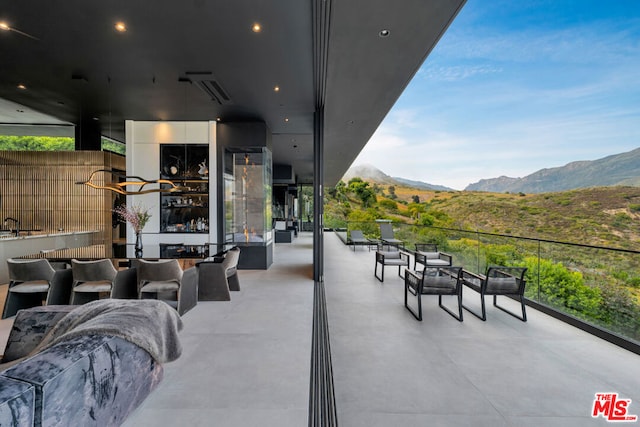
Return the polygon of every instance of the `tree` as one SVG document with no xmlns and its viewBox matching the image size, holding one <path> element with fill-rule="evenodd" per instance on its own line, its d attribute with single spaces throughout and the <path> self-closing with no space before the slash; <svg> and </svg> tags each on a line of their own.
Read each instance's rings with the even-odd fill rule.
<svg viewBox="0 0 640 427">
<path fill-rule="evenodd" d="M 13 151 L 73 151 L 75 147 L 74 138 L 68 137 L 27 136 L 0 136 L 0 150 Z"/>
<path fill-rule="evenodd" d="M 397 195 L 395 193 L 395 188 L 393 185 L 389 185 L 391 186 L 388 186 L 389 198 L 392 199 L 397 199 Z"/>
<path fill-rule="evenodd" d="M 413 195 L 412 198 L 412 202 L 416 204 L 419 204 L 420 203 L 420 199 L 418 195 Z"/>
<path fill-rule="evenodd" d="M 409 213 L 410 213 L 412 218 L 414 219 L 418 219 L 426 210 L 425 206 L 415 202 L 407 205 Z M 413 196 L 416 197 L 418 196 Z"/>
<path fill-rule="evenodd" d="M 362 203 L 365 208 L 372 206 L 377 200 L 375 193 L 372 188 L 369 187 L 369 183 L 364 181 L 358 177 L 354 177 L 349 181 L 348 185 L 348 189 L 354 193 L 360 199 Z"/>
</svg>

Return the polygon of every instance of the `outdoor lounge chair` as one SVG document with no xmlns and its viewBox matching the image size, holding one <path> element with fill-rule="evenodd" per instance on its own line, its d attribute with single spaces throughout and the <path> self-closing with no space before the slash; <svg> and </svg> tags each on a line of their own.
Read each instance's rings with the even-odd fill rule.
<svg viewBox="0 0 640 427">
<path fill-rule="evenodd" d="M 525 289 L 526 281 L 524 277 L 527 268 L 521 267 L 489 266 L 485 275 L 479 275 L 463 270 L 463 284 L 479 293 L 481 297 L 481 315 L 463 305 L 463 308 L 482 320 L 486 322 L 485 295 L 493 295 L 493 305 L 499 309 L 525 322 L 527 321 L 525 307 L 524 293 Z M 498 305 L 497 300 L 498 295 L 510 296 L 521 301 L 522 317 Z"/>
<path fill-rule="evenodd" d="M 357 245 L 361 245 L 359 246 L 367 245 L 370 251 L 372 246 L 377 246 L 378 242 L 379 241 L 366 238 L 361 230 L 352 230 L 350 233 L 350 242 L 353 247 L 354 252 Z"/>
<path fill-rule="evenodd" d="M 414 270 L 417 270 L 417 264 L 422 264 L 425 268 L 429 266 L 452 266 L 452 256 L 448 254 L 438 251 L 436 244 L 417 243 L 415 244 L 416 250 L 414 260 Z"/>
<path fill-rule="evenodd" d="M 394 246 L 397 248 L 404 248 L 404 242 L 401 240 L 395 238 L 394 232 L 391 223 L 383 223 L 385 222 L 379 224 L 380 230 L 380 238 L 383 244 L 390 246 Z"/>
<path fill-rule="evenodd" d="M 459 321 L 463 321 L 462 302 L 462 267 L 454 267 L 450 266 L 438 267 L 431 267 L 427 266 L 423 272 L 409 271 L 405 272 L 405 281 L 404 302 L 405 306 L 417 320 L 422 321 L 422 304 L 421 299 L 422 295 L 438 295 L 438 305 L 453 317 Z M 458 315 L 442 304 L 442 295 L 453 295 L 457 296 L 458 306 Z M 417 297 L 417 312 L 412 309 L 408 303 L 408 295 L 409 293 Z"/>
</svg>

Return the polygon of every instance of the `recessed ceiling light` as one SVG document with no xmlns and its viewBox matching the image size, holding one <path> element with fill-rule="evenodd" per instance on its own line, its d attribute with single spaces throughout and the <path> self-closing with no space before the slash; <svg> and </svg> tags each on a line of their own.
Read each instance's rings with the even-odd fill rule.
<svg viewBox="0 0 640 427">
<path fill-rule="evenodd" d="M 284 121 L 287 122 L 289 121 L 289 118 L 285 118 Z"/>
<path fill-rule="evenodd" d="M 25 90 L 27 89 L 25 85 L 23 84 L 18 84 L 17 87 L 18 89 Z"/>
<path fill-rule="evenodd" d="M 116 22 L 114 26 L 115 30 L 119 32 L 126 32 L 127 30 L 126 24 L 124 22 L 118 21 L 120 22 Z"/>
<path fill-rule="evenodd" d="M 258 33 L 262 31 L 262 25 L 256 22 L 252 26 L 252 30 L 254 33 Z"/>
<path fill-rule="evenodd" d="M 379 36 L 382 37 L 388 37 L 390 35 L 390 31 L 387 29 L 382 29 L 381 31 L 380 29 Z"/>
<path fill-rule="evenodd" d="M 5 22 L 4 21 L 0 22 L 0 29 L 7 31 L 9 31 L 11 29 L 9 25 Z"/>
<path fill-rule="evenodd" d="M 276 92 L 279 92 L 280 91 L 280 87 L 276 85 L 274 88 L 275 93 Z"/>
<path fill-rule="evenodd" d="M 220 122 L 221 121 L 221 117 L 217 117 L 216 120 L 216 121 Z"/>
</svg>

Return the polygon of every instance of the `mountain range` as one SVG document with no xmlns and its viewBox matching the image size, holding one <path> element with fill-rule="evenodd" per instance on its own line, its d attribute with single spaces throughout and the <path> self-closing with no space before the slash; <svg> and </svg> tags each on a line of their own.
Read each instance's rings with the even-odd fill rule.
<svg viewBox="0 0 640 427">
<path fill-rule="evenodd" d="M 545 168 L 521 178 L 503 177 L 484 179 L 466 186 L 465 191 L 482 191 L 502 193 L 535 193 L 554 192 L 582 188 L 609 186 L 633 186 L 640 187 L 640 148 L 631 151 L 606 157 L 591 161 L 578 161 L 569 163 L 564 166 L 552 168 Z M 392 185 L 401 185 L 430 190 L 455 191 L 451 188 L 397 177 L 391 177 L 373 166 L 369 165 L 358 165 L 349 169 L 342 179 L 346 181 L 356 176 L 366 180 Z"/>
</svg>

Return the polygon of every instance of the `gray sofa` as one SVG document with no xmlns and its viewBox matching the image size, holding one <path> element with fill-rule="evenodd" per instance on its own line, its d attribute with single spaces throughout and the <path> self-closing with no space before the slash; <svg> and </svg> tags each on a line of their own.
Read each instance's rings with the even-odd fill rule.
<svg viewBox="0 0 640 427">
<path fill-rule="evenodd" d="M 120 425 L 159 384 L 163 376 L 163 362 L 174 360 L 182 350 L 176 336 L 162 337 L 163 342 L 174 341 L 170 348 L 157 350 L 154 343 L 143 339 L 141 343 L 120 332 L 110 334 L 109 329 L 114 327 L 114 319 L 134 315 L 139 317 L 139 323 L 148 323 L 156 329 L 164 317 L 171 320 L 174 336 L 183 325 L 175 310 L 158 301 L 118 301 L 124 308 L 121 315 L 113 301 L 102 300 L 80 306 L 45 306 L 22 310 L 17 314 L 0 367 L 0 425 L 33 426 L 105 426 Z M 98 307 L 97 315 L 92 317 L 90 306 Z M 143 328 L 131 333 L 149 333 Z M 105 329 L 96 326 L 104 319 Z M 144 309 L 136 313 L 137 303 Z M 156 318 L 155 309 L 162 312 Z M 135 326 L 136 320 L 126 322 Z M 152 308 L 145 313 L 145 306 Z"/>
</svg>

